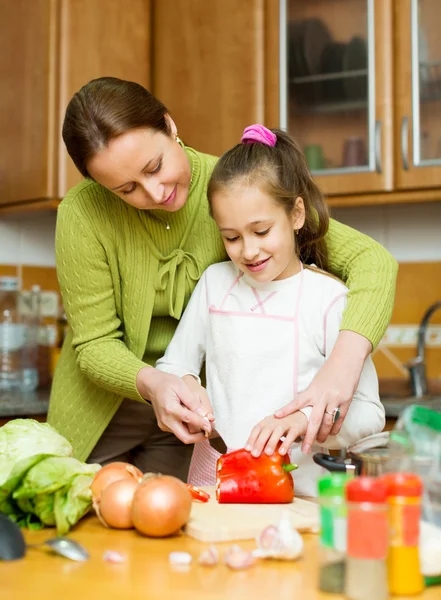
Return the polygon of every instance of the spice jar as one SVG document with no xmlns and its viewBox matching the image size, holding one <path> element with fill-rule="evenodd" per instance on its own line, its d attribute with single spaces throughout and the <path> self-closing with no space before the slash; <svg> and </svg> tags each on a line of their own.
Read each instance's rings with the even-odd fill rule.
<svg viewBox="0 0 441 600">
<path fill-rule="evenodd" d="M 344 588 L 346 546 L 346 536 L 347 532 L 346 521 L 346 511 L 345 486 L 352 477 L 341 473 L 335 473 L 324 476 L 319 480 L 318 487 L 320 510 L 320 526 L 319 589 L 324 592 L 335 593 L 342 593 Z"/>
<path fill-rule="evenodd" d="M 345 580 L 345 594 L 349 600 L 387 600 L 388 596 L 386 560 L 388 547 L 387 486 L 380 478 L 360 477 L 348 482 L 346 488 L 347 512 L 347 554 Z"/>
<path fill-rule="evenodd" d="M 421 510 L 421 499 L 423 487 L 422 481 L 417 475 L 410 473 L 391 473 L 381 477 L 387 488 L 387 495 L 389 522 L 389 548 L 387 562 L 389 592 L 393 595 L 415 595 L 421 593 L 424 588 L 424 581 L 420 570 L 419 549 L 419 541 Z"/>
</svg>

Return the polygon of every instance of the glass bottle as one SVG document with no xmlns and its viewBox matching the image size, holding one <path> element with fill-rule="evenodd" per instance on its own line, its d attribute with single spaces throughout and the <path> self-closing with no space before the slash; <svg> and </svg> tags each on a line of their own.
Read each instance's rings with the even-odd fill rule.
<svg viewBox="0 0 441 600">
<path fill-rule="evenodd" d="M 320 524 L 319 589 L 324 592 L 333 593 L 342 593 L 344 589 L 347 523 L 345 492 L 345 486 L 352 477 L 342 473 L 333 473 L 323 477 L 319 480 L 318 487 L 320 510 Z"/>
<path fill-rule="evenodd" d="M 23 319 L 24 331 L 24 341 L 21 354 L 22 379 L 21 384 L 22 390 L 26 392 L 34 391 L 37 389 L 39 380 L 38 371 L 38 338 L 40 322 L 41 304 L 41 289 L 37 284 L 31 287 L 30 297 L 29 310 Z"/>
<path fill-rule="evenodd" d="M 18 278 L 14 277 L 0 277 L 0 394 L 3 396 L 20 388 L 21 380 L 21 349 L 23 345 L 23 328 L 20 323 L 18 310 L 19 288 Z"/>
<path fill-rule="evenodd" d="M 348 600 L 387 600 L 388 595 L 386 557 L 388 550 L 388 521 L 386 500 L 387 496 L 387 486 L 380 478 L 365 477 L 361 476 L 347 483 L 346 489 L 347 511 L 347 554 L 345 580 L 345 594 Z"/>
</svg>

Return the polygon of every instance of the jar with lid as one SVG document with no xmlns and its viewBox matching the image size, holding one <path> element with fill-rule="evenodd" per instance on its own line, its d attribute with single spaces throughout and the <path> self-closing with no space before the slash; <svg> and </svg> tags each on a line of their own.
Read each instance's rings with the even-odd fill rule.
<svg viewBox="0 0 441 600">
<path fill-rule="evenodd" d="M 420 594 L 424 588 L 424 580 L 420 570 L 419 547 L 419 539 L 423 483 L 417 475 L 410 473 L 391 473 L 381 477 L 387 488 L 387 494 L 389 521 L 389 547 L 387 563 L 389 591 L 391 595 L 403 595 L 407 596 Z"/>
<path fill-rule="evenodd" d="M 19 282 L 17 277 L 0 277 L 0 394 L 4 395 L 21 387 L 21 351 L 23 344 L 23 328 L 20 321 L 18 309 L 19 295 Z"/>
<path fill-rule="evenodd" d="M 347 483 L 346 488 L 347 512 L 347 554 L 345 580 L 345 594 L 349 600 L 387 600 L 388 596 L 386 557 L 388 550 L 388 536 L 387 491 L 386 484 L 379 478 L 365 477 L 361 476 Z"/>
<path fill-rule="evenodd" d="M 319 480 L 318 487 L 320 510 L 319 582 L 319 590 L 330 593 L 342 593 L 344 589 L 345 575 L 346 541 L 347 533 L 345 487 L 352 476 L 341 473 L 333 473 L 323 477 Z"/>
</svg>

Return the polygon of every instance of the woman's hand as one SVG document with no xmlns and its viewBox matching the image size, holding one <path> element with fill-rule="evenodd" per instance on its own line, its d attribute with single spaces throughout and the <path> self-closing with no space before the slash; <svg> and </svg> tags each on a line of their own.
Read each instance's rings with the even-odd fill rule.
<svg viewBox="0 0 441 600">
<path fill-rule="evenodd" d="M 206 389 L 198 382 L 196 378 L 191 375 L 186 375 L 181 378 L 186 384 L 189 389 L 199 398 L 201 405 L 205 412 L 205 415 L 201 415 L 204 419 L 209 421 L 213 429 L 214 418 L 213 411 Z M 190 433 L 196 433 L 200 432 L 200 428 L 197 428 L 190 424 L 188 426 Z M 212 436 L 213 432 L 212 430 L 210 437 Z"/>
<path fill-rule="evenodd" d="M 281 455 L 285 455 L 296 439 L 304 434 L 306 430 L 308 422 L 307 418 L 303 413 L 298 411 L 283 418 L 276 419 L 275 416 L 271 415 L 265 418 L 254 427 L 246 444 L 245 449 L 251 452 L 254 457 L 258 457 L 264 452 L 269 455 L 273 454 L 283 435 L 284 439 L 278 450 Z"/>
<path fill-rule="evenodd" d="M 305 406 L 313 406 L 302 448 L 303 453 L 308 453 L 316 438 L 319 443 L 324 442 L 330 434 L 335 435 L 340 431 L 359 381 L 365 360 L 372 350 L 370 341 L 355 332 L 341 330 L 331 354 L 308 387 L 298 394 L 297 398 L 275 413 L 276 418 L 283 418 Z M 339 419 L 333 423 L 333 412 L 338 407 L 340 411 Z"/>
<path fill-rule="evenodd" d="M 207 411 L 202 404 L 198 395 L 191 391 L 185 382 L 178 376 L 160 371 L 147 365 L 138 372 L 136 382 L 137 388 L 142 397 L 147 399 L 151 402 L 156 415 L 159 428 L 163 431 L 170 431 L 186 444 L 196 443 L 206 438 L 203 432 L 210 434 L 212 429 L 210 421 L 206 419 Z M 189 427 L 193 428 L 197 433 L 191 433 Z"/>
</svg>

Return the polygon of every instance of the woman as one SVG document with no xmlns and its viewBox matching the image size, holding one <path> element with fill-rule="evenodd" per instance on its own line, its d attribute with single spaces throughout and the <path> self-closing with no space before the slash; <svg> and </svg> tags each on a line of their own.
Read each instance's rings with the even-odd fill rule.
<svg viewBox="0 0 441 600">
<path fill-rule="evenodd" d="M 62 135 L 69 153 L 85 180 L 70 191 L 59 207 L 56 238 L 57 270 L 65 309 L 71 329 L 62 351 L 53 382 L 48 421 L 72 442 L 77 458 L 104 463 L 113 460 L 129 460 L 145 471 L 163 471 L 185 479 L 193 444 L 204 437 L 203 431 L 211 432 L 209 400 L 200 401 L 193 379 L 160 372 L 153 367 L 166 349 L 191 293 L 206 266 L 226 259 L 223 243 L 209 214 L 206 190 L 216 159 L 184 146 L 177 136 L 176 126 L 162 103 L 137 84 L 112 78 L 102 78 L 90 82 L 72 97 L 66 112 Z M 397 263 L 378 243 L 332 220 L 326 238 L 331 271 L 345 281 L 350 291 L 340 333 L 333 352 L 310 386 L 281 412 L 281 416 L 308 404 L 314 406 L 302 450 L 308 451 L 316 435 L 320 442 L 331 432 L 338 433 L 357 385 L 366 358 L 382 337 L 392 310 Z M 327 407 L 339 407 L 341 417 L 334 422 L 336 413 Z"/>
</svg>

